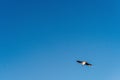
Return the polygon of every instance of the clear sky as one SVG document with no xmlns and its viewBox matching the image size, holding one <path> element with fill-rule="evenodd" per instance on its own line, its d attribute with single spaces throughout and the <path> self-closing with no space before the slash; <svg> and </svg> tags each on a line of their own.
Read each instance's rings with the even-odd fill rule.
<svg viewBox="0 0 120 80">
<path fill-rule="evenodd" d="M 120 0 L 1 0 L 0 3 L 0 80 L 120 80 L 120 62 L 119 64 L 120 58 L 120 5 Z M 85 60 L 93 64 L 92 68 L 87 66 L 83 67 L 75 62 L 77 60 Z"/>
</svg>

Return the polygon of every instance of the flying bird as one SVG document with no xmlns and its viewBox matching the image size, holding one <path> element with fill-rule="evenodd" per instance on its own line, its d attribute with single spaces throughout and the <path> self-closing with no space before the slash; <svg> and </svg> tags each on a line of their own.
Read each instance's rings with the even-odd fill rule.
<svg viewBox="0 0 120 80">
<path fill-rule="evenodd" d="M 91 66 L 93 65 L 85 61 L 81 61 L 77 60 L 76 62 L 77 62 L 83 65 L 84 67 L 84 65 Z"/>
</svg>

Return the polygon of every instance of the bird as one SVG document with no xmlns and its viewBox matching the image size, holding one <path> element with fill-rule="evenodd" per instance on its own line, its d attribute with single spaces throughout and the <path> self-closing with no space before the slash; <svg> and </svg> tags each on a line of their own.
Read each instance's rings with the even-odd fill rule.
<svg viewBox="0 0 120 80">
<path fill-rule="evenodd" d="M 87 65 L 85 66 L 91 66 L 93 65 L 85 61 L 81 61 L 77 60 L 76 62 L 82 64 L 83 66 Z"/>
</svg>

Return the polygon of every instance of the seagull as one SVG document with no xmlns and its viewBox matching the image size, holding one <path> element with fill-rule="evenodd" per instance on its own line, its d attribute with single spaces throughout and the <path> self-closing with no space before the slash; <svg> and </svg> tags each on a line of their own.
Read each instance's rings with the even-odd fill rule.
<svg viewBox="0 0 120 80">
<path fill-rule="evenodd" d="M 83 65 L 84 67 L 84 65 L 91 66 L 93 65 L 85 61 L 81 61 L 77 60 L 76 62 L 77 62 Z"/>
</svg>

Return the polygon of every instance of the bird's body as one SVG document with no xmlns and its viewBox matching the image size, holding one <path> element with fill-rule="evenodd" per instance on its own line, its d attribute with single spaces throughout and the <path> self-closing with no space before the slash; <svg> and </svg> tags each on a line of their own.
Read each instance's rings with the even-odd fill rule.
<svg viewBox="0 0 120 80">
<path fill-rule="evenodd" d="M 85 65 L 87 63 L 84 61 L 80 64 Z"/>
</svg>

